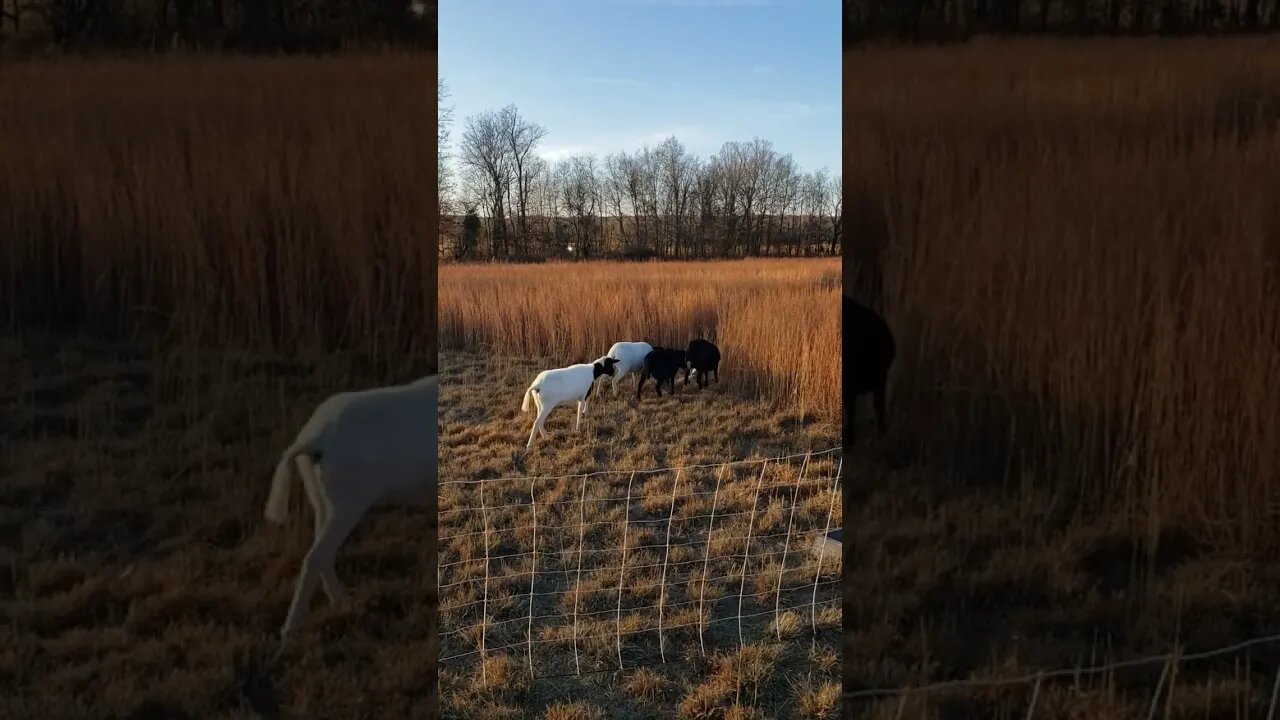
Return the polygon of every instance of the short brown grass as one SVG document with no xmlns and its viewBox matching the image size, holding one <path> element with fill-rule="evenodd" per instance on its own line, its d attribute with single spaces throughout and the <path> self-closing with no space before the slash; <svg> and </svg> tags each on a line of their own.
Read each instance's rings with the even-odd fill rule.
<svg viewBox="0 0 1280 720">
<path fill-rule="evenodd" d="M 0 75 L 0 230 L 5 245 L 0 274 L 0 327 L 14 334 L 42 327 L 113 332 L 146 329 L 207 346 L 252 348 L 256 352 L 362 348 L 393 372 L 426 372 L 435 362 L 436 231 L 434 214 L 435 154 L 429 129 L 435 114 L 434 55 L 395 54 L 318 59 L 173 58 L 138 60 L 65 60 L 10 64 Z"/>
<path fill-rule="evenodd" d="M 842 508 L 831 492 L 839 455 L 815 457 L 800 478 L 801 460 L 769 464 L 752 523 L 760 464 L 731 468 L 723 473 L 691 466 L 733 458 L 770 457 L 834 447 L 839 426 L 797 409 L 777 408 L 715 385 L 700 392 L 691 386 L 660 400 L 647 393 L 638 407 L 628 392 L 614 398 L 607 389 L 596 398 L 581 433 L 574 433 L 572 412 L 560 408 L 547 420 L 550 437 L 521 453 L 532 415 L 518 411 L 521 389 L 547 361 L 480 353 L 445 352 L 441 363 L 441 478 L 445 481 L 536 476 L 543 479 L 485 483 L 485 514 L 481 515 L 477 484 L 443 485 L 440 495 L 442 698 L 447 717 L 478 717 L 495 708 L 523 709 L 531 715 L 575 712 L 561 707 L 578 701 L 606 709 L 610 718 L 792 718 L 790 707 L 802 701 L 787 679 L 796 674 L 833 679 L 838 673 L 834 642 L 840 622 L 838 564 L 827 557 L 820 566 L 808 543 L 815 529 L 840 525 Z M 650 469 L 685 465 L 684 472 L 635 476 L 629 514 L 624 516 L 630 469 Z M 532 652 L 525 646 L 531 570 L 536 569 Z M 537 564 L 532 563 L 534 513 L 529 501 L 531 489 L 537 497 Z M 716 516 L 709 557 L 705 543 L 714 496 Z M 736 620 L 741 587 L 744 649 L 740 647 Z M 624 473 L 589 477 L 546 477 L 618 469 Z M 485 524 L 489 529 L 490 572 L 484 581 Z M 745 587 L 741 581 L 747 534 L 752 535 Z M 670 554 L 664 552 L 674 489 L 675 495 Z M 477 663 L 482 623 L 488 664 Z M 787 522 L 793 520 L 794 542 L 786 543 Z M 627 669 L 617 672 L 619 643 Z M 815 576 L 823 583 L 813 594 Z"/>
<path fill-rule="evenodd" d="M 642 341 L 683 348 L 692 337 L 707 337 L 721 348 L 723 386 L 787 407 L 838 419 L 840 375 L 839 259 L 813 260 L 752 260 L 716 262 L 543 264 L 539 265 L 444 265 L 440 275 L 440 323 L 442 348 L 480 350 L 521 358 L 552 357 L 560 366 L 594 359 L 604 354 L 615 341 Z M 636 377 L 630 375 L 628 385 L 634 394 Z"/>
</svg>

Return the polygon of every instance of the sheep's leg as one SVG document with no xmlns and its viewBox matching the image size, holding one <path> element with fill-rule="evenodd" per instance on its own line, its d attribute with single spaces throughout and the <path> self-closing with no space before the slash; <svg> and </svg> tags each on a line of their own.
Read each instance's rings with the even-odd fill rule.
<svg viewBox="0 0 1280 720">
<path fill-rule="evenodd" d="M 533 423 L 526 448 L 530 448 L 532 445 L 536 436 L 542 428 L 542 426 L 547 414 L 540 405 L 538 409 L 538 414 Z M 545 437 L 545 432 L 543 432 L 543 436 Z"/>
<path fill-rule="evenodd" d="M 539 413 L 541 417 L 537 422 L 537 426 L 541 437 L 545 439 L 550 437 L 549 433 L 545 430 L 545 423 L 550 413 L 554 408 L 554 406 L 544 408 L 544 407 L 539 400 Z"/>
<path fill-rule="evenodd" d="M 541 416 L 541 410 L 539 409 L 538 415 L 532 424 L 529 438 L 525 449 L 527 449 L 532 446 L 534 440 L 537 432 L 538 424 L 538 420 Z"/>
<path fill-rule="evenodd" d="M 316 478 L 314 474 L 314 464 L 308 455 L 300 455 L 294 460 L 302 480 L 302 484 L 314 511 L 314 531 L 313 542 L 319 539 L 321 531 L 326 521 L 328 513 L 328 507 L 322 498 L 316 482 Z"/>
<path fill-rule="evenodd" d="M 531 447 L 536 435 L 540 433 L 544 439 L 550 436 L 543 427 L 551 409 L 551 408 L 544 405 L 539 397 L 535 395 L 536 405 L 537 403 L 538 414 L 534 422 L 526 448 Z"/>
<path fill-rule="evenodd" d="M 331 605 L 345 605 L 349 597 L 345 587 L 338 579 L 336 573 L 336 547 L 334 556 L 326 566 L 321 568 L 320 581 L 323 589 Z M 335 510 L 325 497 L 328 508 L 325 527 L 329 528 L 333 526 L 331 521 L 335 514 Z M 340 545 L 345 538 L 345 535 L 336 542 Z M 318 533 L 317 541 L 322 538 Z M 350 528 L 346 531 L 349 535 Z"/>
<path fill-rule="evenodd" d="M 637 402 L 641 399 L 641 391 L 644 384 L 648 376 L 647 372 L 642 372 L 640 376 L 635 397 Z"/>
<path fill-rule="evenodd" d="M 336 556 L 339 549 L 359 521 L 367 511 L 367 503 L 355 506 L 363 508 L 358 512 L 351 512 L 350 516 L 354 518 L 349 525 L 344 526 L 333 523 L 333 519 L 337 513 L 330 503 L 326 530 L 327 536 L 321 539 L 333 543 L 333 548 L 326 565 L 321 567 L 320 578 L 323 588 L 332 605 L 344 605 L 348 599 L 348 594 L 344 586 L 338 579 L 336 573 Z"/>
<path fill-rule="evenodd" d="M 584 401 L 578 401 L 577 404 L 574 431 L 575 433 L 579 432 L 583 413 L 584 405 Z"/>
<path fill-rule="evenodd" d="M 329 516 L 316 540 L 305 558 L 288 614 L 281 632 L 282 641 L 290 635 L 307 612 L 307 606 L 323 573 L 332 574 L 337 550 L 357 523 L 363 513 L 344 508 L 341 512 L 335 512 Z"/>
<path fill-rule="evenodd" d="M 314 532 L 313 543 L 319 541 L 324 527 L 334 512 L 324 493 L 316 473 L 322 472 L 323 468 L 318 469 L 308 455 L 299 455 L 296 462 L 303 485 L 314 511 Z M 320 576 L 322 586 L 331 604 L 344 604 L 347 598 L 345 590 L 333 571 L 323 571 Z"/>
</svg>

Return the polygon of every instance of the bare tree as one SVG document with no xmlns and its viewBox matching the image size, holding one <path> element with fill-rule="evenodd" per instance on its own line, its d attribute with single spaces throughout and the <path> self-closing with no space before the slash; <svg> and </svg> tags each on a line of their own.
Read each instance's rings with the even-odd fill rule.
<svg viewBox="0 0 1280 720">
<path fill-rule="evenodd" d="M 459 147 L 460 158 L 463 164 L 479 173 L 487 183 L 482 194 L 490 211 L 491 238 L 495 257 L 509 255 L 504 207 L 512 172 L 512 163 L 509 155 L 503 115 L 498 112 L 489 111 L 466 118 L 466 125 Z"/>
<path fill-rule="evenodd" d="M 660 196 L 661 214 L 665 222 L 666 246 L 670 248 L 670 256 L 677 257 L 681 256 L 684 236 L 685 217 L 689 207 L 694 184 L 694 175 L 697 169 L 696 160 L 687 154 L 683 145 L 673 136 L 665 140 L 653 154 L 657 171 L 654 176 L 660 189 L 654 194 Z M 660 248 L 659 255 L 667 255 Z"/>
<path fill-rule="evenodd" d="M 448 145 L 453 115 L 453 108 L 444 104 L 450 94 L 444 81 L 441 77 L 438 81 L 438 148 L 437 181 L 438 205 L 440 214 L 442 218 L 451 211 L 451 205 L 449 199 L 451 192 L 451 173 L 448 162 L 449 158 Z"/>
<path fill-rule="evenodd" d="M 573 250 L 581 259 L 589 259 L 595 255 L 597 220 L 600 208 L 600 191 L 597 161 L 593 154 L 575 155 L 559 164 L 557 168 L 564 209 L 570 220 Z"/>
<path fill-rule="evenodd" d="M 499 112 L 503 137 L 510 160 L 513 166 L 513 174 L 516 184 L 515 203 L 518 221 L 517 228 L 517 254 L 527 253 L 527 213 L 529 197 L 530 183 L 533 176 L 528 170 L 527 166 L 534 157 L 533 152 L 537 145 L 545 136 L 547 131 L 541 126 L 520 117 L 517 107 L 509 104 Z"/>
<path fill-rule="evenodd" d="M 604 175 L 602 179 L 602 189 L 603 201 L 616 222 L 619 246 L 625 249 L 628 245 L 624 222 L 624 205 L 627 200 L 628 194 L 630 167 L 629 156 L 625 153 L 615 153 L 607 156 L 604 161 Z"/>
<path fill-rule="evenodd" d="M 831 206 L 829 218 L 831 230 L 830 239 L 830 251 L 833 255 L 839 251 L 842 232 L 842 211 L 843 187 L 842 176 L 836 176 L 833 182 L 833 187 L 829 195 Z"/>
<path fill-rule="evenodd" d="M 825 171 L 804 175 L 792 156 L 779 154 L 769 141 L 728 142 L 705 162 L 687 151 L 677 137 L 669 137 L 656 147 L 609 154 L 601 161 L 594 155 L 576 155 L 549 166 L 535 151 L 546 130 L 520 116 L 513 105 L 502 109 L 469 116 L 457 151 L 461 173 L 444 173 L 465 208 L 481 208 L 488 236 L 476 238 L 475 248 L 487 247 L 492 257 L 574 255 L 581 258 L 608 256 L 669 258 L 761 255 L 805 255 L 838 253 L 842 226 L 839 219 L 840 199 Z"/>
</svg>

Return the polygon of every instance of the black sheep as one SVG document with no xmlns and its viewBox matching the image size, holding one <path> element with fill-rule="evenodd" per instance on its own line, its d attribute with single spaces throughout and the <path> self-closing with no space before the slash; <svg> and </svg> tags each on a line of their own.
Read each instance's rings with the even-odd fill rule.
<svg viewBox="0 0 1280 720">
<path fill-rule="evenodd" d="M 845 294 L 843 300 L 843 328 L 842 337 L 844 364 L 844 445 L 851 446 L 854 439 L 853 423 L 850 414 L 857 397 L 869 393 L 873 395 L 878 427 L 881 435 L 887 432 L 885 394 L 889 371 L 896 355 L 896 347 L 892 332 L 882 317 Z"/>
<path fill-rule="evenodd" d="M 636 399 L 639 400 L 643 385 L 650 376 L 654 377 L 657 382 L 656 392 L 661 398 L 661 388 L 664 383 L 669 383 L 673 395 L 675 391 L 675 377 L 682 369 L 685 373 L 686 383 L 689 372 L 685 351 L 666 348 L 657 346 L 644 359 L 637 388 Z"/>
<path fill-rule="evenodd" d="M 693 373 L 686 373 L 684 385 L 688 385 L 689 374 L 696 374 L 696 379 L 699 389 L 705 388 L 708 381 L 706 378 L 708 373 L 714 373 L 716 382 L 718 383 L 718 367 L 721 357 L 718 349 L 713 343 L 700 338 L 690 341 L 686 351 L 687 362 L 693 369 Z"/>
</svg>

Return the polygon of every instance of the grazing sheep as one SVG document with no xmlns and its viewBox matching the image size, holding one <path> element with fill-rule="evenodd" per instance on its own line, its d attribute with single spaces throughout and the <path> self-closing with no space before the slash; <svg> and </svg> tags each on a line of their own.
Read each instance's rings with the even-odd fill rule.
<svg viewBox="0 0 1280 720">
<path fill-rule="evenodd" d="M 564 368 L 545 370 L 539 373 L 524 394 L 522 413 L 530 410 L 532 400 L 538 410 L 526 448 L 531 447 L 537 433 L 548 436 L 543 427 L 548 415 L 556 406 L 573 401 L 577 401 L 577 414 L 574 431 L 577 432 L 588 405 L 587 401 L 596 379 L 603 375 L 614 376 L 617 360 L 606 356 L 592 363 L 575 364 Z"/>
<path fill-rule="evenodd" d="M 609 350 L 606 356 L 617 360 L 615 371 L 612 381 L 612 392 L 616 396 L 619 381 L 626 375 L 633 372 L 639 373 L 643 365 L 644 358 L 654 349 L 648 342 L 617 342 Z"/>
<path fill-rule="evenodd" d="M 713 343 L 700 338 L 690 341 L 686 351 L 687 361 L 693 370 L 685 376 L 685 385 L 688 384 L 689 375 L 696 375 L 697 384 L 700 389 L 707 387 L 707 373 L 714 373 L 716 382 L 718 383 L 718 367 L 721 357 L 718 349 Z"/>
<path fill-rule="evenodd" d="M 885 395 L 889 370 L 895 358 L 896 348 L 892 332 L 881 316 L 855 301 L 849 295 L 843 295 L 843 327 L 842 338 L 844 363 L 844 445 L 852 445 L 854 438 L 853 422 L 850 412 L 858 396 L 872 393 L 880 435 L 887 433 Z"/>
<path fill-rule="evenodd" d="M 641 390 L 646 380 L 651 376 L 657 381 L 656 392 L 661 398 L 661 388 L 664 383 L 670 383 L 671 393 L 675 393 L 675 378 L 680 370 L 684 370 L 686 385 L 689 371 L 685 351 L 666 348 L 659 346 L 653 349 L 644 359 L 637 388 L 636 400 L 640 400 Z"/>
<path fill-rule="evenodd" d="M 432 375 L 408 384 L 336 394 L 320 404 L 277 464 L 264 513 L 267 520 L 282 524 L 286 521 L 291 487 L 291 468 L 296 465 L 315 514 L 314 542 L 304 559 L 288 614 L 281 631 L 282 644 L 304 616 L 318 579 L 333 604 L 344 603 L 347 594 L 335 574 L 335 557 L 340 546 L 368 510 L 376 504 L 413 504 L 429 500 L 437 482 L 438 416 L 438 376 Z"/>
</svg>

